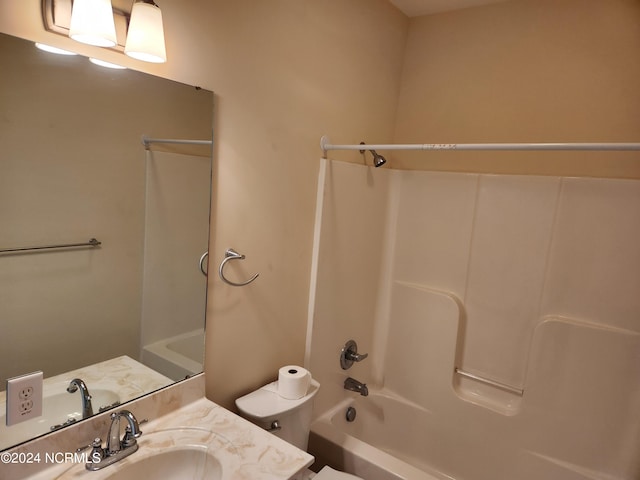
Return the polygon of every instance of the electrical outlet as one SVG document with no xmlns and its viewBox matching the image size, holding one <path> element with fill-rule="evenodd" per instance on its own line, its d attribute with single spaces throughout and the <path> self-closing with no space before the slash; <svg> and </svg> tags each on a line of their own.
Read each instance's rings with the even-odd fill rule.
<svg viewBox="0 0 640 480">
<path fill-rule="evenodd" d="M 21 400 L 26 400 L 30 398 L 33 394 L 34 390 L 32 386 L 28 386 L 28 387 L 21 389 L 19 393 L 19 396 Z"/>
<path fill-rule="evenodd" d="M 42 415 L 43 391 L 43 372 L 40 371 L 20 376 L 11 378 L 7 380 L 6 396 L 6 425 L 10 426 Z"/>
</svg>

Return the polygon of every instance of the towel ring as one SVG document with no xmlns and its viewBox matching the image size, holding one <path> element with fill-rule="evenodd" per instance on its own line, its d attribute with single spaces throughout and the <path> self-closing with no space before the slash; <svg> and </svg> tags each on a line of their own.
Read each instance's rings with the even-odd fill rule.
<svg viewBox="0 0 640 480">
<path fill-rule="evenodd" d="M 204 265 L 205 259 L 207 259 L 208 255 L 208 251 L 206 251 L 200 258 L 199 262 L 199 266 L 200 270 L 204 276 L 208 276 L 208 272 L 205 270 Z"/>
<path fill-rule="evenodd" d="M 225 253 L 225 257 L 222 261 L 219 267 L 219 276 L 222 281 L 232 286 L 239 287 L 247 285 L 254 281 L 260 274 L 256 274 L 248 280 L 244 282 L 239 283 L 228 280 L 224 275 L 223 270 L 225 265 L 228 261 L 237 259 L 241 260 L 245 259 L 245 255 L 240 254 L 231 248 L 228 248 Z"/>
</svg>

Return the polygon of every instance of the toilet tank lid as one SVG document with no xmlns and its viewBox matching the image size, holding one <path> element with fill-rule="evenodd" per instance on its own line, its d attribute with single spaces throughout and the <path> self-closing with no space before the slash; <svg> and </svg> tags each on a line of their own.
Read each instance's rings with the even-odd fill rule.
<svg viewBox="0 0 640 480">
<path fill-rule="evenodd" d="M 293 400 L 284 398 L 279 395 L 277 390 L 278 382 L 276 381 L 266 385 L 257 390 L 235 400 L 236 405 L 242 414 L 258 419 L 265 419 L 270 417 L 284 414 L 312 400 L 321 385 L 316 380 L 312 380 L 307 394 L 302 398 Z"/>
</svg>

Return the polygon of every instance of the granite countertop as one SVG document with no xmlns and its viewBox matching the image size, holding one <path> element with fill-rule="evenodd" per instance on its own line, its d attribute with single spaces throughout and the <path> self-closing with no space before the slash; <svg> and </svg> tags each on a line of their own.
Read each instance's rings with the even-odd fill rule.
<svg viewBox="0 0 640 480">
<path fill-rule="evenodd" d="M 128 457 L 99 471 L 91 472 L 86 470 L 84 464 L 56 465 L 29 478 L 33 480 L 104 480 L 112 476 L 120 469 L 127 467 L 133 468 L 136 464 L 158 453 L 180 450 L 188 446 L 194 454 L 196 462 L 189 461 L 180 464 L 188 478 L 199 468 L 197 478 L 214 478 L 222 480 L 264 480 L 289 479 L 312 464 L 314 457 L 205 398 L 201 398 L 158 418 L 141 425 L 142 435 L 138 440 L 139 450 Z M 145 472 L 153 475 L 152 469 L 156 460 L 150 460 L 145 466 Z M 173 478 L 168 471 L 162 478 Z M 200 476 L 208 473 L 214 476 Z M 206 456 L 211 454 L 216 460 Z"/>
</svg>

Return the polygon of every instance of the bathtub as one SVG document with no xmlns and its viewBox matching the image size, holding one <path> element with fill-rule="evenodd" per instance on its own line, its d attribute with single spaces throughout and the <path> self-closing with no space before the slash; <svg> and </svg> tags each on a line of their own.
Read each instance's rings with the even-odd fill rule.
<svg viewBox="0 0 640 480">
<path fill-rule="evenodd" d="M 316 466 L 321 467 L 325 464 L 367 479 L 384 480 L 451 480 L 452 477 L 438 471 L 432 459 L 425 459 L 424 451 L 440 452 L 443 447 L 437 447 L 440 439 L 433 435 L 431 442 L 419 433 L 434 430 L 432 414 L 419 406 L 403 400 L 383 391 L 370 391 L 369 396 L 347 399 L 334 408 L 322 415 L 312 423 L 309 444 L 309 452 L 316 457 Z M 346 418 L 347 407 L 355 407 L 357 414 L 354 422 L 348 422 Z"/>
<path fill-rule="evenodd" d="M 317 459 L 312 468 L 316 470 L 326 465 L 357 475 L 367 480 L 503 480 L 507 479 L 528 480 L 555 479 L 588 480 L 629 480 L 638 478 L 636 465 L 620 466 L 611 462 L 615 467 L 594 469 L 588 465 L 573 463 L 569 456 L 557 456 L 551 441 L 544 439 L 542 444 L 535 435 L 528 435 L 524 427 L 526 419 L 515 422 L 515 417 L 503 416 L 504 421 L 511 426 L 511 430 L 491 428 L 491 424 L 474 421 L 464 414 L 454 419 L 446 415 L 433 413 L 387 390 L 378 391 L 370 389 L 368 397 L 352 396 L 318 417 L 311 425 L 308 451 Z M 347 407 L 355 407 L 357 414 L 354 422 L 346 421 Z M 598 449 L 593 455 L 597 462 L 607 462 L 610 458 Z M 578 456 L 586 444 L 572 441 L 573 454 Z M 508 432 L 506 436 L 496 435 L 499 431 Z"/>
<path fill-rule="evenodd" d="M 166 338 L 143 347 L 142 352 L 142 363 L 175 381 L 181 380 L 189 376 L 199 373 L 203 371 L 204 349 L 204 329 L 199 329 L 172 337 Z"/>
</svg>

